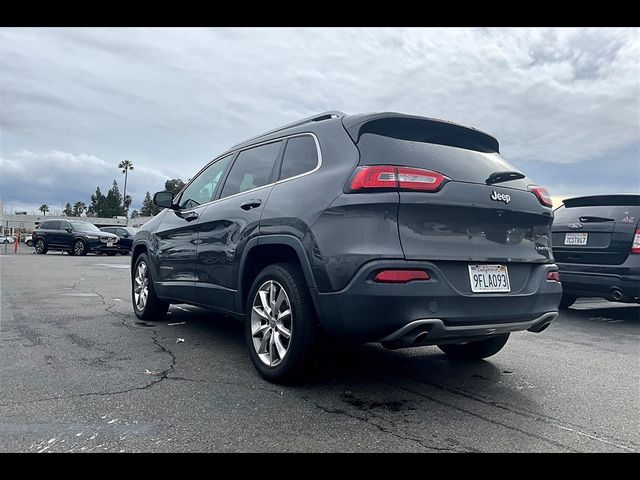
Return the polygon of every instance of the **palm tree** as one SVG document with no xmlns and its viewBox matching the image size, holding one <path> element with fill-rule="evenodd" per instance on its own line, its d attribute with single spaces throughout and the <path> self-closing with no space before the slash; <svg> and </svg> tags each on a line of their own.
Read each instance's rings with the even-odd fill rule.
<svg viewBox="0 0 640 480">
<path fill-rule="evenodd" d="M 42 204 L 39 208 L 39 210 L 44 214 L 42 215 L 46 216 L 46 213 L 50 211 L 49 206 L 45 204 Z"/>
<path fill-rule="evenodd" d="M 127 185 L 128 171 L 134 169 L 133 163 L 128 160 L 124 160 L 119 163 L 118 168 L 122 170 L 122 173 L 126 174 L 125 175 L 125 179 L 123 197 L 125 199 L 127 198 L 126 191 Z M 125 205 L 126 216 L 127 215 L 128 217 L 128 205 Z"/>
<path fill-rule="evenodd" d="M 86 206 L 84 202 L 76 202 L 73 206 L 73 215 L 79 217 L 80 217 L 82 213 L 86 210 Z"/>
</svg>

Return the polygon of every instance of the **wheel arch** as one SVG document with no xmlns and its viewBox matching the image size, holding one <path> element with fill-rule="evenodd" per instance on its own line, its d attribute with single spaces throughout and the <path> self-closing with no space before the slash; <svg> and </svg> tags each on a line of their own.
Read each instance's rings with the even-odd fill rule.
<svg viewBox="0 0 640 480">
<path fill-rule="evenodd" d="M 300 266 L 311 294 L 317 314 L 319 311 L 319 304 L 317 300 L 317 290 L 311 267 L 302 242 L 297 237 L 286 235 L 266 235 L 252 238 L 246 245 L 243 251 L 238 270 L 236 305 L 236 309 L 239 313 L 244 314 L 247 297 L 254 279 L 263 268 L 271 264 L 282 262 L 294 262 Z"/>
</svg>

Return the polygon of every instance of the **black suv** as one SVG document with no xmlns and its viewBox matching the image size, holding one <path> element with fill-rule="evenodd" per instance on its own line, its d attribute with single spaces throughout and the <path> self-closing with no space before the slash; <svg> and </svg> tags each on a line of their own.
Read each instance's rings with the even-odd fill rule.
<svg viewBox="0 0 640 480">
<path fill-rule="evenodd" d="M 330 335 L 355 342 L 379 342 L 390 348 L 437 345 L 450 357 L 458 359 L 480 359 L 498 352 L 515 330 L 543 331 L 556 316 L 562 292 L 551 251 L 550 228 L 554 217 L 547 189 L 537 186 L 500 156 L 497 139 L 483 132 L 444 121 L 394 113 L 356 115 L 328 112 L 281 128 L 236 145 L 207 164 L 175 197 L 171 192 L 156 192 L 154 202 L 165 210 L 144 225 L 134 239 L 131 270 L 133 307 L 139 319 L 158 320 L 165 314 L 170 303 L 187 303 L 211 308 L 244 319 L 246 339 L 254 365 L 266 379 L 282 382 L 296 378 L 307 364 L 320 328 Z"/>
<path fill-rule="evenodd" d="M 564 200 L 562 206 L 555 210 L 555 217 L 552 230 L 552 241 L 554 253 L 560 271 L 564 292 L 559 308 L 568 308 L 574 303 L 577 297 L 599 297 L 618 302 L 640 302 L 640 194 L 613 194 L 578 197 Z"/>
<path fill-rule="evenodd" d="M 115 227 L 101 227 L 100 229 L 101 231 L 111 233 L 117 235 L 119 238 L 118 246 L 119 252 L 123 255 L 129 254 L 131 251 L 133 240 L 137 231 L 138 230 L 131 227 Z"/>
<path fill-rule="evenodd" d="M 58 220 L 45 220 L 33 230 L 32 241 L 37 254 L 46 254 L 48 250 L 59 250 L 66 251 L 71 255 L 85 255 L 90 252 L 118 253 L 118 236 L 110 233 L 103 232 L 93 224 L 89 222 L 73 220 Z"/>
</svg>

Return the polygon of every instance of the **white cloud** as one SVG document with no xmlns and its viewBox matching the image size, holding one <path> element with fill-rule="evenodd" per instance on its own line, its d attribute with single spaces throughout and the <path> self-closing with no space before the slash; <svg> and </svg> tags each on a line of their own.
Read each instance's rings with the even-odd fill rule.
<svg viewBox="0 0 640 480">
<path fill-rule="evenodd" d="M 2 158 L 16 160 L 9 152 L 89 152 L 73 158 L 99 173 L 126 158 L 171 177 L 189 178 L 208 160 L 235 143 L 263 131 L 319 111 L 338 109 L 351 113 L 390 110 L 449 119 L 490 132 L 499 139 L 504 155 L 517 165 L 546 161 L 552 170 L 556 164 L 581 163 L 606 156 L 640 142 L 640 28 L 569 29 L 351 28 L 221 28 L 121 29 L 116 28 L 58 29 L 0 29 L 0 100 L 0 125 L 3 130 Z M 136 170 L 134 177 L 146 183 L 135 188 L 154 190 L 158 182 Z M 589 185 L 573 183 L 569 175 L 557 181 L 571 189 L 589 189 Z M 81 179 L 93 190 L 98 182 L 90 172 Z M 632 165 L 628 173 L 640 179 L 640 172 Z M 48 175 L 49 162 L 40 165 Z M 105 166 L 95 160 L 110 159 Z"/>
</svg>

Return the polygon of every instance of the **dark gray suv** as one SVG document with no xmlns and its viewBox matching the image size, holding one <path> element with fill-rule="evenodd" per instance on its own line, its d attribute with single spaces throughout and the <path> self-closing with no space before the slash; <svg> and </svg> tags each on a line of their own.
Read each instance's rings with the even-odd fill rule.
<svg viewBox="0 0 640 480">
<path fill-rule="evenodd" d="M 175 197 L 169 192 L 158 192 L 153 199 L 164 210 L 141 228 L 134 239 L 131 271 L 133 308 L 139 319 L 160 320 L 171 303 L 186 303 L 207 307 L 243 319 L 249 352 L 258 371 L 270 381 L 287 382 L 300 376 L 312 355 L 319 331 L 353 342 L 380 342 L 389 348 L 437 345 L 453 359 L 483 359 L 501 350 L 512 331 L 543 331 L 556 316 L 562 290 L 552 255 L 549 230 L 553 220 L 550 195 L 501 157 L 497 140 L 484 132 L 444 121 L 395 113 L 356 115 L 328 112 L 269 132 L 235 146 L 211 161 Z"/>
</svg>

